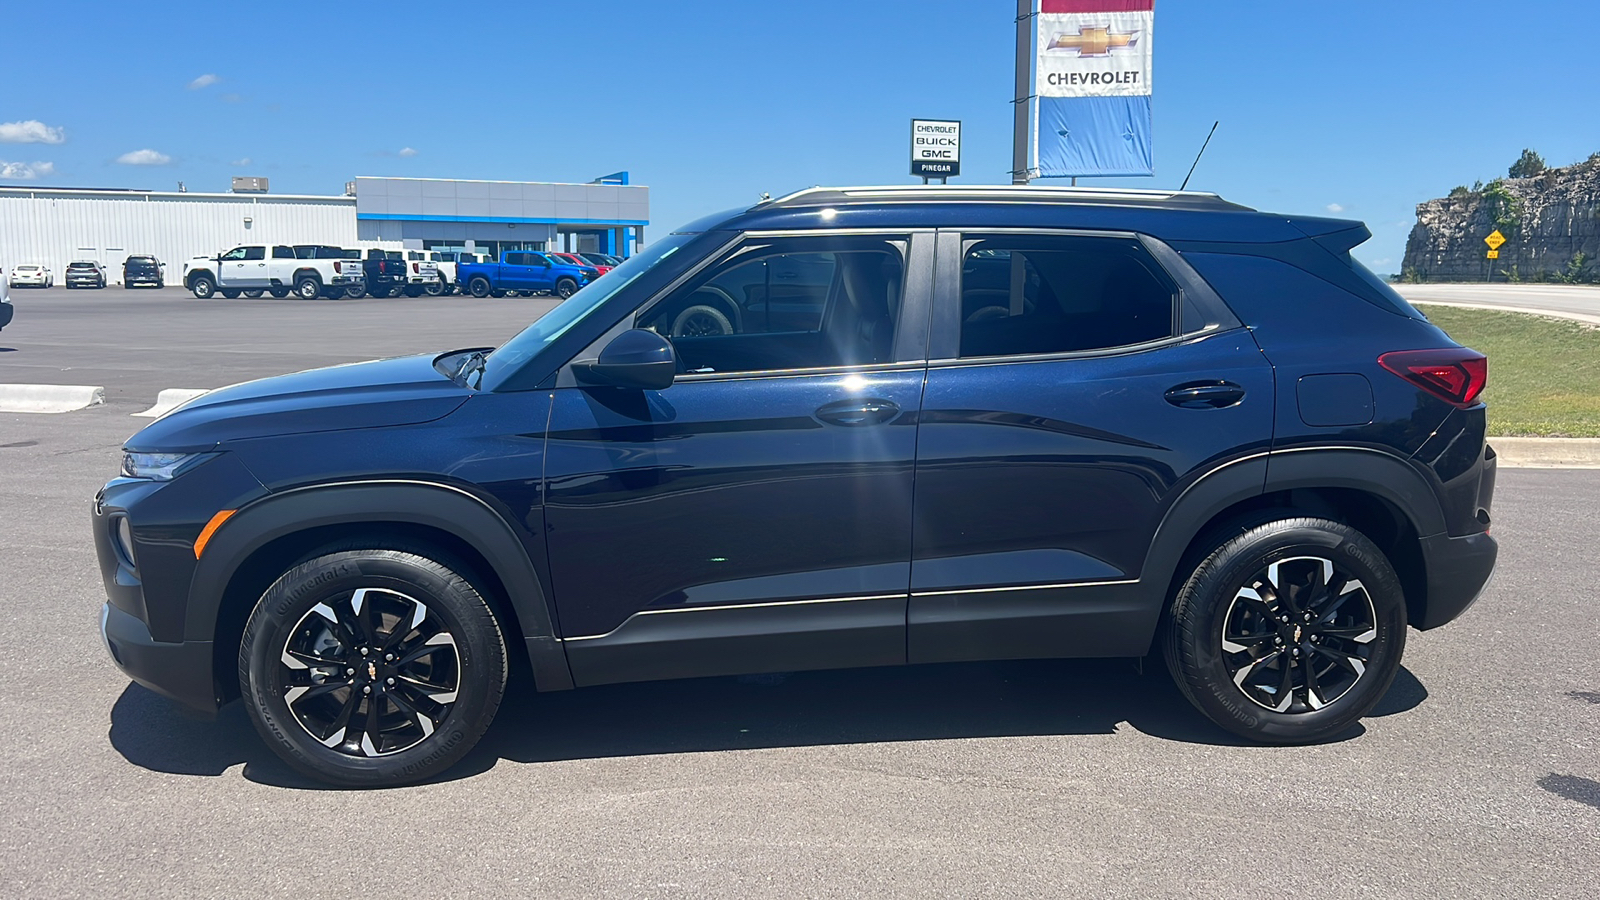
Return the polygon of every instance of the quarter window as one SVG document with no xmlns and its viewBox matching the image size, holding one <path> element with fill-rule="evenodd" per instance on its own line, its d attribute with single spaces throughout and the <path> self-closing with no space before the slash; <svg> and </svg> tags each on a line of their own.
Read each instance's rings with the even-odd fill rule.
<svg viewBox="0 0 1600 900">
<path fill-rule="evenodd" d="M 967 240 L 961 275 L 960 354 L 962 358 L 1093 351 L 1141 344 L 1174 336 L 1178 290 L 1139 242 L 1131 238 L 1004 235 Z"/>
<path fill-rule="evenodd" d="M 753 240 L 636 318 L 636 327 L 653 329 L 673 342 L 684 370 L 689 374 L 804 369 L 893 362 L 894 336 L 900 313 L 904 274 L 904 240 L 870 236 L 821 236 Z"/>
</svg>

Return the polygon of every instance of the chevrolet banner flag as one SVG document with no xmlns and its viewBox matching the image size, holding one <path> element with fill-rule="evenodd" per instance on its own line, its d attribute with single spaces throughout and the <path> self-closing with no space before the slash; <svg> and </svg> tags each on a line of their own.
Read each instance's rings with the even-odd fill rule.
<svg viewBox="0 0 1600 900">
<path fill-rule="evenodd" d="M 1153 175 L 1151 98 L 1152 90 L 1153 0 L 1039 0 L 1034 93 L 1039 97 L 1034 129 L 1034 164 L 1043 177 Z"/>
</svg>

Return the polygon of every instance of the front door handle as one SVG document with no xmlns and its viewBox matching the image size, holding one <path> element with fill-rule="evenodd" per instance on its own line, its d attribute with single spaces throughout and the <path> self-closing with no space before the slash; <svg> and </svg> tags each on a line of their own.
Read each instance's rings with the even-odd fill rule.
<svg viewBox="0 0 1600 900">
<path fill-rule="evenodd" d="M 849 398 L 824 405 L 816 410 L 815 415 L 819 420 L 832 424 L 851 427 L 874 425 L 886 423 L 898 416 L 900 409 L 897 404 L 887 400 L 874 398 Z"/>
<path fill-rule="evenodd" d="M 1166 391 L 1165 400 L 1175 406 L 1187 409 L 1220 409 L 1234 406 L 1242 401 L 1246 393 L 1242 386 L 1226 381 L 1210 381 L 1208 382 L 1193 382 L 1176 386 Z"/>
</svg>

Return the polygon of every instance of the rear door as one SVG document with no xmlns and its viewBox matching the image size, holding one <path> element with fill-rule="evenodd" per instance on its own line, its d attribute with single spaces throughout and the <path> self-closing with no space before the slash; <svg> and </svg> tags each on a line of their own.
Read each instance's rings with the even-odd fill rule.
<svg viewBox="0 0 1600 900">
<path fill-rule="evenodd" d="M 1140 585 L 1144 560 L 1162 515 L 1183 489 L 1214 468 L 1270 446 L 1273 399 L 1272 372 L 1249 334 L 1171 251 L 1131 233 L 999 232 L 941 233 L 928 378 L 918 439 L 914 552 L 908 622 L 908 661 L 1072 655 L 1143 655 L 1163 585 Z"/>
</svg>

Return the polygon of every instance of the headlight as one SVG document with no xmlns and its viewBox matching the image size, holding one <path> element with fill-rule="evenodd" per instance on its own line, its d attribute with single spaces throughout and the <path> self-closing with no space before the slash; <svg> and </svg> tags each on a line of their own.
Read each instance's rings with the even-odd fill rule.
<svg viewBox="0 0 1600 900">
<path fill-rule="evenodd" d="M 148 479 L 159 481 L 168 481 L 201 462 L 215 455 L 211 453 L 149 453 L 125 452 L 122 464 L 122 474 L 127 477 Z"/>
</svg>

